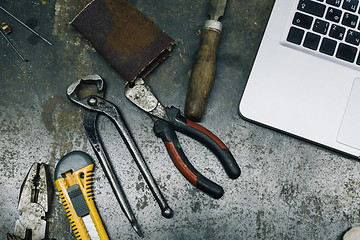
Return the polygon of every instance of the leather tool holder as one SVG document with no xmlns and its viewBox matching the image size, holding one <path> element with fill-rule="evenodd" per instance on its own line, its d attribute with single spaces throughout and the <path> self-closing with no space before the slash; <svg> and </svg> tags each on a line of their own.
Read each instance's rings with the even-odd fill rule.
<svg viewBox="0 0 360 240">
<path fill-rule="evenodd" d="M 138 77 L 144 77 L 148 74 L 161 62 L 170 55 L 170 51 L 176 42 L 133 6 L 125 0 L 95 0 L 90 3 L 75 17 L 71 23 L 95 48 L 122 76 L 127 81 L 132 82 Z"/>
</svg>

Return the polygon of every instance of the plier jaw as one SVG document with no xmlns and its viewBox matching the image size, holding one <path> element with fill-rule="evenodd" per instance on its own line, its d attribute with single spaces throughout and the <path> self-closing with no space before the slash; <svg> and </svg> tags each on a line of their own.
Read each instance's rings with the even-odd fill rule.
<svg viewBox="0 0 360 240">
<path fill-rule="evenodd" d="M 96 124 L 97 116 L 101 114 L 106 116 L 112 121 L 119 132 L 136 163 L 146 182 L 153 194 L 161 209 L 163 217 L 170 218 L 173 216 L 173 211 L 168 205 L 153 177 L 137 145 L 129 131 L 125 122 L 120 112 L 115 105 L 103 98 L 104 92 L 104 81 L 99 75 L 95 74 L 96 75 L 89 75 L 76 81 L 68 87 L 67 94 L 70 100 L 88 110 L 83 112 L 83 126 L 89 141 L 103 168 L 116 197 L 119 202 L 121 207 L 137 233 L 141 236 L 142 234 L 125 194 L 113 170 L 105 150 L 101 143 Z M 85 84 L 98 86 L 96 92 L 87 89 L 87 91 L 82 91 Z"/>
<path fill-rule="evenodd" d="M 88 110 L 91 110 L 86 114 L 88 115 L 87 119 L 91 118 L 90 122 L 95 121 L 98 114 L 103 114 L 107 116 L 118 125 L 123 121 L 121 116 L 117 109 L 113 104 L 109 102 L 104 99 L 104 82 L 102 78 L 97 74 L 93 74 L 84 77 L 76 81 L 69 86 L 67 90 L 67 94 L 70 100 Z M 96 91 L 92 88 L 96 85 Z M 93 130 L 96 131 L 96 129 Z"/>
<path fill-rule="evenodd" d="M 98 75 L 96 74 L 92 74 L 94 75 L 88 75 L 72 83 L 67 89 L 67 94 L 70 100 L 90 110 L 95 110 L 91 108 L 94 106 L 92 98 L 96 98 L 96 96 L 103 97 L 104 95 L 104 82 L 102 78 Z M 81 96 L 80 91 L 81 88 L 82 90 L 83 85 L 94 86 L 94 85 L 98 88 L 96 89 L 96 93 L 91 92 L 90 96 Z"/>
<path fill-rule="evenodd" d="M 26 238 L 28 230 L 31 230 L 32 235 L 32 239 L 45 239 L 46 229 L 46 212 L 48 212 L 49 198 L 49 191 L 47 178 L 46 167 L 45 163 L 33 163 L 23 183 L 20 194 L 18 208 L 20 215 L 15 224 L 15 230 L 14 235 L 22 239 Z"/>
<path fill-rule="evenodd" d="M 149 86 L 145 82 L 142 78 L 138 78 L 132 83 L 127 82 L 125 86 L 125 95 L 131 102 L 144 111 L 148 113 L 153 117 L 167 121 L 169 121 L 169 119 L 164 106 L 160 102 L 152 92 Z"/>
</svg>

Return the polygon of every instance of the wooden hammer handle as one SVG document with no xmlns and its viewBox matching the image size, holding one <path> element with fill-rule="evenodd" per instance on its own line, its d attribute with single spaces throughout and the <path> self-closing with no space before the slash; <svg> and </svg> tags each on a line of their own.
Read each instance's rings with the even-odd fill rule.
<svg viewBox="0 0 360 240">
<path fill-rule="evenodd" d="M 200 121 L 203 115 L 211 88 L 215 73 L 216 65 L 216 53 L 220 37 L 221 32 L 217 29 L 209 28 L 203 28 L 201 35 L 201 43 L 200 47 L 193 64 L 190 78 L 190 82 L 188 88 L 184 114 L 189 119 L 193 121 Z"/>
</svg>

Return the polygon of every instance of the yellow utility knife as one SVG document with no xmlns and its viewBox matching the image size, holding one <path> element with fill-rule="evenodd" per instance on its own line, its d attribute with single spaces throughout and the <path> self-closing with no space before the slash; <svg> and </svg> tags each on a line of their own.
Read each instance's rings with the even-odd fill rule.
<svg viewBox="0 0 360 240">
<path fill-rule="evenodd" d="M 75 236 L 77 240 L 93 240 L 97 239 L 104 240 L 109 239 L 101 220 L 95 205 L 92 194 L 92 184 L 91 186 L 92 172 L 94 167 L 94 163 L 91 157 L 86 153 L 79 151 L 74 151 L 65 155 L 58 163 L 55 170 L 55 183 L 60 195 L 60 198 L 64 207 Z"/>
</svg>

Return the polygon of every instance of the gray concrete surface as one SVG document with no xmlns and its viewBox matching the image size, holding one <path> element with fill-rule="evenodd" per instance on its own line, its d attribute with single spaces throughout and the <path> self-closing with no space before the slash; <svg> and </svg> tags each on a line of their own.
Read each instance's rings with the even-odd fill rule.
<svg viewBox="0 0 360 240">
<path fill-rule="evenodd" d="M 97 164 L 93 183 L 95 199 L 101 216 L 111 239 L 139 239 L 124 216 L 118 204 L 87 140 L 81 125 L 81 114 L 78 108 L 67 99 L 65 92 L 68 85 L 85 75 L 97 73 L 103 77 L 107 88 L 106 97 L 120 108 L 154 176 L 175 214 L 171 220 L 161 217 L 160 211 L 135 164 L 118 134 L 106 119 L 101 118 L 99 124 L 103 140 L 146 239 L 339 239 L 343 231 L 355 223 L 360 222 L 360 167 L 359 162 L 322 148 L 244 121 L 238 114 L 238 105 L 268 18 L 274 1 L 258 0 L 230 0 L 223 20 L 224 30 L 219 48 L 216 78 L 202 125 L 211 130 L 228 145 L 242 170 L 242 175 L 236 180 L 229 180 L 214 155 L 195 141 L 179 134 L 183 149 L 197 169 L 209 178 L 223 186 L 225 194 L 221 199 L 215 200 L 192 187 L 176 169 L 168 156 L 161 140 L 152 133 L 152 120 L 124 98 L 123 89 L 124 81 L 105 61 L 83 37 L 67 24 L 89 1 L 62 0 L 50 1 L 17 1 L 3 0 L 0 4 L 19 18 L 23 20 L 54 44 L 50 47 L 0 11 L 1 21 L 5 21 L 14 29 L 9 38 L 30 61 L 26 64 L 18 58 L 4 40 L 0 39 L 0 236 L 3 240 L 8 232 L 13 232 L 17 214 L 17 204 L 20 186 L 32 162 L 47 162 L 52 175 L 56 164 L 63 155 L 73 150 L 82 150 L 93 156 Z M 206 16 L 207 0 L 152 1 L 130 0 L 134 5 L 178 42 L 173 54 L 148 77 L 147 81 L 164 105 L 184 108 L 185 98 L 190 69 L 199 41 L 199 33 Z M 58 195 L 54 193 L 49 217 L 49 237 L 59 239 L 74 239 Z"/>
</svg>

